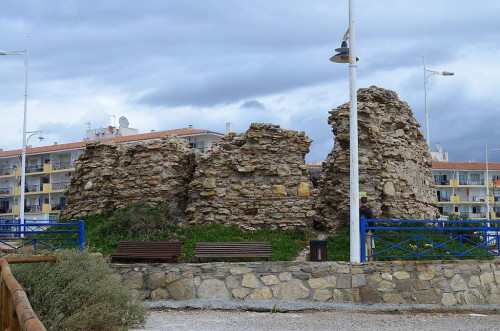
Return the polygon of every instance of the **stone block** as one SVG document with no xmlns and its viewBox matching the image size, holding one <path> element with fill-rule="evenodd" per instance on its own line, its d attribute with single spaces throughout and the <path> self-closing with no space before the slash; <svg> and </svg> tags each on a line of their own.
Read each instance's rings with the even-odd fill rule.
<svg viewBox="0 0 500 331">
<path fill-rule="evenodd" d="M 344 274 L 341 274 L 337 275 L 336 287 L 339 289 L 348 289 L 352 287 L 352 282 L 351 284 L 352 278 L 352 276 L 350 275 Z"/>
<path fill-rule="evenodd" d="M 458 274 L 456 274 L 451 280 L 450 287 L 455 291 L 464 291 L 468 289 L 465 280 Z"/>
<path fill-rule="evenodd" d="M 395 287 L 396 285 L 392 282 L 384 280 L 382 281 L 376 285 L 376 289 L 379 291 L 383 292 L 392 291 Z"/>
<path fill-rule="evenodd" d="M 366 279 L 364 274 L 356 274 L 352 276 L 352 287 L 354 288 L 359 287 L 365 285 L 366 285 Z"/>
<path fill-rule="evenodd" d="M 136 289 L 141 290 L 144 286 L 144 274 L 141 272 L 136 272 L 134 271 L 127 274 L 126 275 L 124 279 L 124 285 L 132 289 Z"/>
<path fill-rule="evenodd" d="M 293 300 L 304 299 L 309 297 L 309 290 L 306 288 L 301 280 L 294 279 L 280 284 L 273 288 L 274 297 L 278 299 L 285 300 Z"/>
<path fill-rule="evenodd" d="M 436 304 L 441 302 L 442 300 L 440 293 L 440 291 L 435 289 L 429 289 L 427 290 L 417 291 L 413 293 L 413 299 L 419 304 Z"/>
<path fill-rule="evenodd" d="M 282 272 L 284 273 L 280 273 L 279 276 L 278 275 L 280 281 L 289 281 L 293 279 L 291 278 L 293 278 L 291 273 L 289 272 Z"/>
<path fill-rule="evenodd" d="M 267 287 L 262 287 L 264 288 L 258 288 L 253 291 L 250 296 L 252 300 L 268 300 L 272 298 L 273 297 L 272 294 L 271 290 Z"/>
<path fill-rule="evenodd" d="M 321 301 L 324 302 L 332 298 L 332 294 L 330 290 L 320 289 L 318 289 L 314 291 L 313 300 L 317 301 Z"/>
<path fill-rule="evenodd" d="M 481 281 L 480 277 L 476 276 L 471 276 L 468 283 L 468 287 L 471 288 L 476 288 L 480 286 L 481 285 Z"/>
<path fill-rule="evenodd" d="M 169 294 L 167 290 L 166 289 L 158 288 L 154 290 L 152 290 L 150 296 L 151 300 L 164 300 L 168 298 L 169 296 Z"/>
<path fill-rule="evenodd" d="M 453 293 L 443 293 L 441 304 L 450 306 L 452 305 L 456 305 L 458 302 Z"/>
<path fill-rule="evenodd" d="M 279 284 L 280 282 L 280 280 L 274 275 L 268 275 L 266 276 L 262 276 L 261 279 L 262 283 L 267 286 Z"/>
<path fill-rule="evenodd" d="M 495 280 L 493 272 L 486 272 L 480 275 L 480 277 L 481 285 L 484 286 L 491 283 L 495 281 Z"/>
<path fill-rule="evenodd" d="M 233 267 L 235 268 L 231 268 L 230 271 L 231 274 L 234 275 L 246 274 L 251 272 L 251 269 L 247 267 Z"/>
<path fill-rule="evenodd" d="M 182 278 L 182 275 L 178 274 L 167 273 L 165 277 L 165 283 L 168 284 L 178 280 Z"/>
<path fill-rule="evenodd" d="M 147 281 L 147 285 L 149 289 L 154 289 L 165 286 L 166 284 L 166 274 L 163 272 L 153 272 L 149 277 Z"/>
<path fill-rule="evenodd" d="M 310 288 L 317 289 L 322 289 L 326 288 L 330 285 L 328 281 L 326 279 L 322 278 L 312 278 L 307 281 L 307 282 Z"/>
<path fill-rule="evenodd" d="M 247 296 L 248 296 L 250 292 L 249 291 L 245 289 L 238 288 L 233 290 L 232 291 L 233 298 L 234 297 L 238 299 L 243 299 Z"/>
<path fill-rule="evenodd" d="M 171 295 L 175 300 L 187 300 L 195 298 L 196 294 L 194 284 L 194 278 L 183 278 L 167 285 L 167 289 Z"/>
<path fill-rule="evenodd" d="M 402 294 L 398 293 L 384 293 L 382 297 L 383 301 L 388 304 L 401 304 L 405 303 L 405 300 Z"/>
<path fill-rule="evenodd" d="M 404 271 L 398 271 L 394 272 L 394 278 L 396 278 L 398 280 L 405 280 L 410 278 L 410 274 L 408 272 Z"/>
<path fill-rule="evenodd" d="M 471 290 L 467 290 L 463 293 L 465 300 L 465 302 L 469 305 L 480 305 L 485 304 L 486 301 L 484 296 L 476 289 L 469 289 Z"/>
<path fill-rule="evenodd" d="M 210 279 L 202 281 L 198 288 L 198 297 L 202 299 L 226 299 L 230 297 L 229 291 L 228 291 L 224 281 L 216 279 Z"/>
<path fill-rule="evenodd" d="M 380 294 L 373 286 L 369 285 L 365 285 L 365 286 L 360 287 L 359 296 L 360 294 L 360 301 L 363 303 L 379 303 L 383 300 Z"/>
<path fill-rule="evenodd" d="M 250 273 L 244 275 L 242 281 L 242 285 L 243 287 L 252 288 L 258 288 L 260 285 L 259 281 L 255 275 Z"/>
</svg>

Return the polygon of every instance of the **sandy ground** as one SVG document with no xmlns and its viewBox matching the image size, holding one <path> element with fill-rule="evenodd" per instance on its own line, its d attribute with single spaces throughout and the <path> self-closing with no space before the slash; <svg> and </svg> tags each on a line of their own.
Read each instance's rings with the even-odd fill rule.
<svg viewBox="0 0 500 331">
<path fill-rule="evenodd" d="M 268 330 L 401 330 L 437 331 L 456 330 L 500 330 L 500 314 L 492 312 L 480 313 L 458 312 L 432 313 L 422 313 L 394 311 L 377 312 L 343 311 L 302 311 L 282 313 L 235 310 L 175 309 L 167 309 L 165 310 L 151 310 L 145 326 L 141 328 L 131 329 L 136 331 L 143 330 L 153 331 L 174 330 L 257 330 L 261 331 Z"/>
</svg>

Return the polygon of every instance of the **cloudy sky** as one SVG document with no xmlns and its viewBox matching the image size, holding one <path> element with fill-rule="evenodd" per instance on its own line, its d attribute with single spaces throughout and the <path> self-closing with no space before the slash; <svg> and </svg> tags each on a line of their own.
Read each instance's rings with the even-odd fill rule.
<svg viewBox="0 0 500 331">
<path fill-rule="evenodd" d="M 328 111 L 349 100 L 348 66 L 329 62 L 348 27 L 348 1 L 300 0 L 146 0 L 1 0 L 0 5 L 0 51 L 24 50 L 30 35 L 28 131 L 43 130 L 46 140 L 31 139 L 30 144 L 37 146 L 83 140 L 89 121 L 92 128 L 113 125 L 120 116 L 127 116 L 131 126 L 143 133 L 192 126 L 224 133 L 226 122 L 233 122 L 235 131 L 245 132 L 253 121 L 278 124 L 287 129 L 303 131 L 314 140 L 307 161 L 323 161 L 332 147 L 334 138 L 327 121 Z M 463 0 L 356 0 L 356 41 L 358 56 L 357 87 L 376 85 L 396 91 L 401 99 L 408 102 L 425 132 L 423 58 L 425 54 L 427 69 L 454 72 L 452 77 L 430 75 L 427 86 L 431 149 L 439 142 L 452 161 L 485 160 L 485 141 L 492 148 L 500 148 L 500 19 L 500 0 L 469 1 Z M 21 148 L 24 86 L 24 66 L 21 57 L 3 55 L 0 59 L 0 112 L 2 127 L 0 147 L 6 150 Z M 500 160 L 500 153 L 491 152 L 490 159 Z"/>
</svg>

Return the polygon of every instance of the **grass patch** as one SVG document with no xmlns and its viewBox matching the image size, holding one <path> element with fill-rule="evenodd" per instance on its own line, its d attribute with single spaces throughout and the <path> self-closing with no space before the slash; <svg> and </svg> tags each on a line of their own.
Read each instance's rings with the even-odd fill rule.
<svg viewBox="0 0 500 331">
<path fill-rule="evenodd" d="M 328 260 L 333 261 L 350 261 L 350 230 L 349 226 L 341 226 L 335 230 L 335 233 L 331 235 L 326 238 L 327 244 L 328 256 Z"/>
<path fill-rule="evenodd" d="M 181 262 L 194 262 L 195 242 L 202 242 L 271 241 L 273 261 L 287 261 L 294 260 L 301 250 L 307 246 L 309 240 L 313 237 L 312 233 L 299 229 L 290 230 L 270 229 L 259 229 L 255 231 L 245 231 L 235 226 L 228 227 L 215 224 L 198 227 L 178 227 L 180 215 L 173 207 L 167 206 L 152 207 L 139 204 L 135 204 L 111 214 L 107 214 L 85 218 L 86 243 L 89 250 L 93 252 L 99 252 L 106 256 L 115 251 L 117 243 L 121 240 L 146 240 L 150 241 L 173 240 L 184 240 L 184 244 L 181 253 Z M 245 261 L 243 258 L 237 261 Z"/>
<path fill-rule="evenodd" d="M 143 323 L 145 318 L 145 311 L 141 304 L 133 299 L 130 290 L 115 280 L 111 270 L 104 260 L 92 258 L 87 253 L 76 251 L 62 251 L 58 253 L 59 261 L 53 262 L 16 264 L 10 265 L 14 276 L 24 288 L 38 317 L 48 330 L 127 330 L 130 326 Z"/>
</svg>

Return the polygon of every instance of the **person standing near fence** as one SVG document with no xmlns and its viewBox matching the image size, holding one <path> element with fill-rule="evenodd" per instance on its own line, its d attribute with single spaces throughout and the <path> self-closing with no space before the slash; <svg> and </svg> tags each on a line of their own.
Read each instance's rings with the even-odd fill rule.
<svg viewBox="0 0 500 331">
<path fill-rule="evenodd" d="M 374 219 L 373 212 L 369 206 L 368 205 L 368 199 L 366 196 L 362 196 L 360 200 L 359 214 L 360 218 L 363 217 L 366 219 L 370 220 Z M 372 230 L 368 230 L 367 232 L 366 230 L 365 242 L 365 246 L 367 251 L 366 254 L 368 258 L 369 262 L 373 260 L 372 251 L 374 247 L 374 244 L 372 247 Z M 374 226 L 374 222 L 367 222 L 367 226 Z"/>
</svg>

